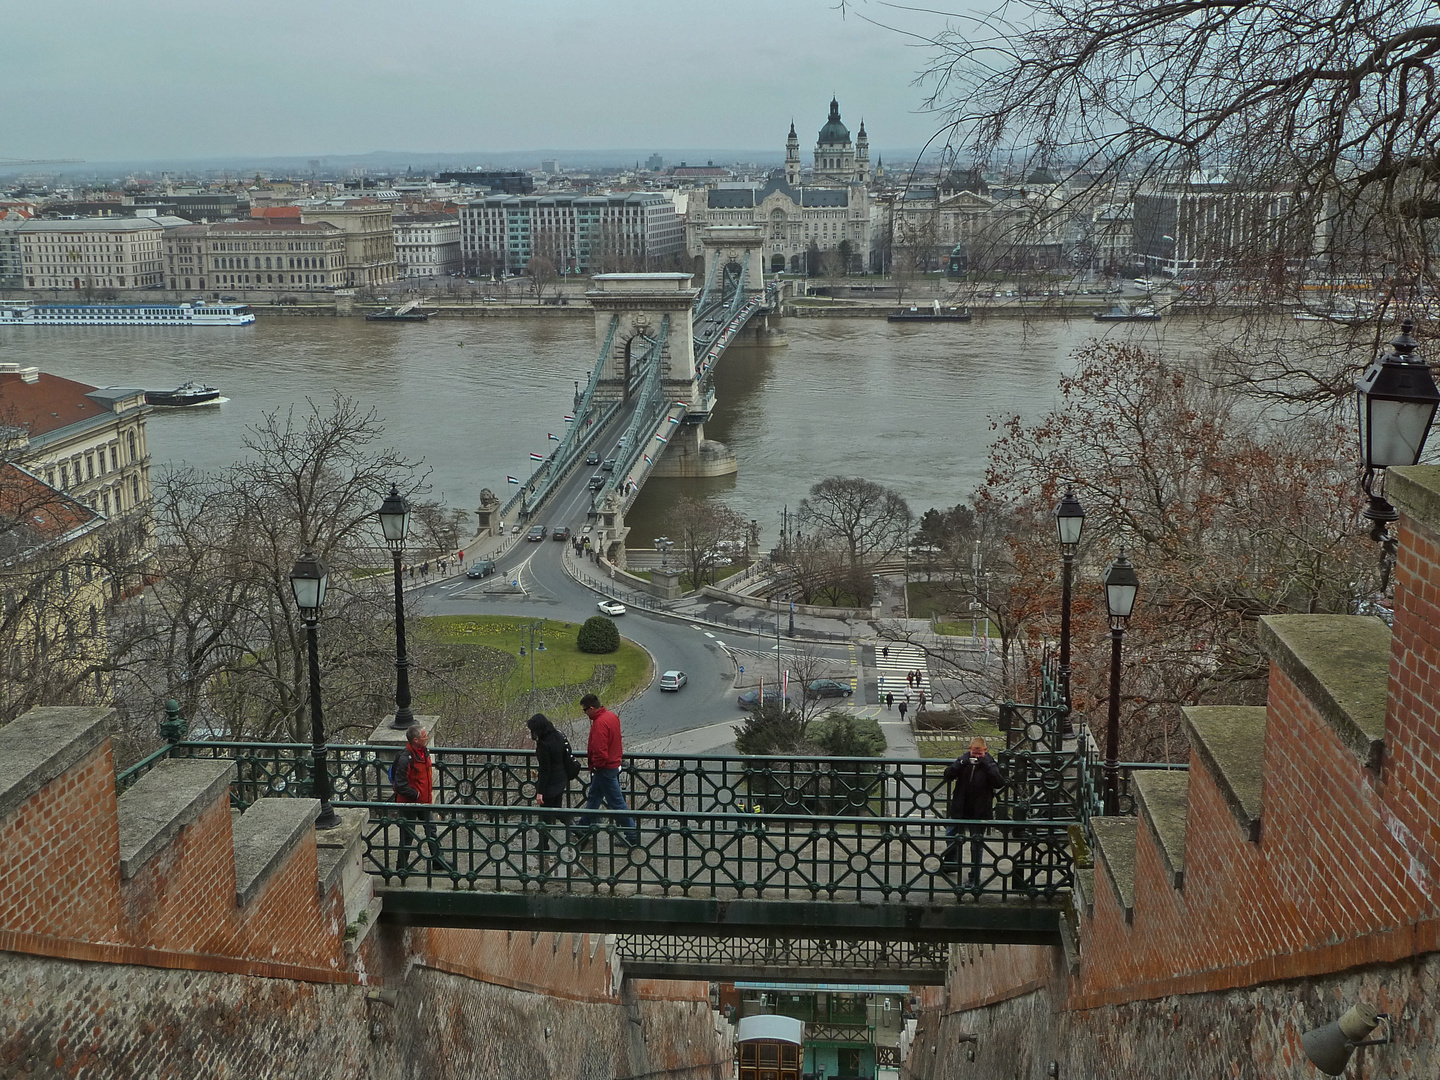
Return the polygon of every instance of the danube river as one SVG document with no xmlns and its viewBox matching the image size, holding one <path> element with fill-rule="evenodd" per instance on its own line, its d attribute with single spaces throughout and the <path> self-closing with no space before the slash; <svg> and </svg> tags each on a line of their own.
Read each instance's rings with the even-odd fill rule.
<svg viewBox="0 0 1440 1080">
<path fill-rule="evenodd" d="M 589 319 L 433 319 L 425 324 L 385 325 L 351 319 L 262 316 L 254 326 L 236 328 L 0 327 L 0 362 L 17 362 L 94 385 L 168 389 L 193 378 L 218 387 L 229 400 L 219 408 L 155 411 L 147 426 L 154 465 L 217 469 L 243 456 L 245 431 L 265 410 L 304 409 L 307 397 L 324 407 L 335 392 L 354 397 L 384 418 L 388 444 L 424 465 L 434 498 L 471 511 L 485 486 L 508 499 L 507 475 L 528 476 L 530 452 L 548 454 L 571 406 L 575 380 L 584 382 L 597 354 Z M 631 546 L 645 546 L 664 526 L 665 509 L 680 492 L 703 492 L 758 520 L 768 542 L 777 537 L 782 506 L 794 509 L 815 481 L 832 474 L 861 475 L 899 490 L 916 513 L 966 500 L 982 475 L 993 417 L 1037 417 L 1057 402 L 1057 380 L 1080 344 L 1099 333 L 1189 348 L 1197 338 L 1197 323 L 1100 325 L 1087 321 L 994 319 L 901 328 L 876 319 L 789 319 L 789 347 L 727 352 L 717 374 L 718 407 L 706 435 L 730 445 L 739 460 L 739 475 L 711 480 L 656 480 L 647 485 L 631 517 Z"/>
</svg>

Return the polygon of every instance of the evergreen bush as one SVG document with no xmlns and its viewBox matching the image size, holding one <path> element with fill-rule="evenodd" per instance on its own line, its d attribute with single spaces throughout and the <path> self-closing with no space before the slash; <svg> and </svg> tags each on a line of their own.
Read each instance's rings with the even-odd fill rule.
<svg viewBox="0 0 1440 1080">
<path fill-rule="evenodd" d="M 609 618 L 597 615 L 590 618 L 582 625 L 577 636 L 577 646 L 581 652 L 593 654 L 606 654 L 615 652 L 619 649 L 620 637 L 616 624 Z"/>
</svg>

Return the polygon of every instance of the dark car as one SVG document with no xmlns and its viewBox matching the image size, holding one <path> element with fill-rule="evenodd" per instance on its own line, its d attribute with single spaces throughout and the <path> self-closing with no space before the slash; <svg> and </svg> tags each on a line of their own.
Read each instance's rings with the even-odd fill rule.
<svg viewBox="0 0 1440 1080">
<path fill-rule="evenodd" d="M 597 451 L 591 451 L 587 456 L 584 463 L 591 466 L 599 465 L 601 460 Z"/>
<path fill-rule="evenodd" d="M 601 469 L 605 472 L 609 472 L 613 470 L 616 462 L 614 458 L 610 458 L 604 460 L 601 464 Z"/>
<path fill-rule="evenodd" d="M 527 541 L 534 542 L 543 541 L 546 537 L 548 533 L 548 527 L 541 525 L 537 525 L 530 528 L 527 534 Z"/>
<path fill-rule="evenodd" d="M 496 572 L 496 564 L 490 560 L 475 560 L 466 571 L 467 578 L 478 579 L 487 576 Z"/>
<path fill-rule="evenodd" d="M 760 691 L 756 689 L 741 693 L 737 699 L 738 706 L 743 709 L 752 709 L 760 702 Z M 782 696 L 778 688 L 767 685 L 764 689 L 764 699 L 766 704 L 771 704 L 781 701 Z M 786 706 L 790 706 L 794 703 L 789 696 L 785 694 L 784 701 Z"/>
<path fill-rule="evenodd" d="M 808 696 L 814 698 L 841 697 L 850 697 L 853 693 L 853 687 L 846 683 L 831 679 L 818 679 L 809 683 L 807 690 Z"/>
<path fill-rule="evenodd" d="M 603 474 L 597 473 L 592 476 L 589 482 L 589 488 L 592 490 L 598 490 L 604 486 L 606 481 Z"/>
<path fill-rule="evenodd" d="M 552 534 L 553 541 L 567 541 L 570 537 L 570 529 L 567 527 L 557 527 Z"/>
</svg>

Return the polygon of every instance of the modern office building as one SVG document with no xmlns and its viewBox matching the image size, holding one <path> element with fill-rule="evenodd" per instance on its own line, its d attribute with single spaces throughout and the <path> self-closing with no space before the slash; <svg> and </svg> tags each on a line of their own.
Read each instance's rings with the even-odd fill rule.
<svg viewBox="0 0 1440 1080">
<path fill-rule="evenodd" d="M 606 195 L 492 196 L 461 206 L 460 216 L 462 249 L 466 268 L 473 272 L 522 273 L 532 257 L 543 256 L 562 272 L 638 271 L 662 269 L 685 252 L 685 227 L 671 200 L 655 192 L 631 192 Z"/>
</svg>

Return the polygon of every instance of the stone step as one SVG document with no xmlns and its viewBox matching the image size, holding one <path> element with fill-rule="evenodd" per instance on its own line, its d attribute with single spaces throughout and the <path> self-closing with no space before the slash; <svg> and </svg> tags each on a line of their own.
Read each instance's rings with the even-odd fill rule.
<svg viewBox="0 0 1440 1080">
<path fill-rule="evenodd" d="M 1127 923 L 1133 923 L 1135 860 L 1137 829 L 1137 819 L 1132 817 L 1094 818 L 1091 825 L 1096 839 L 1096 871 L 1103 867 L 1105 877 L 1110 881 L 1118 899 Z"/>
<path fill-rule="evenodd" d="M 1383 752 L 1392 632 L 1380 619 L 1338 615 L 1265 616 L 1261 618 L 1258 639 L 1266 655 L 1290 678 L 1363 765 L 1378 771 Z"/>
<path fill-rule="evenodd" d="M 1165 865 L 1172 888 L 1183 889 L 1185 844 L 1188 808 L 1188 773 L 1181 771 L 1142 770 L 1135 773 L 1133 779 L 1138 813 L 1155 840 Z"/>
<path fill-rule="evenodd" d="M 1264 751 L 1267 710 L 1262 706 L 1194 706 L 1182 708 L 1182 717 L 1188 739 L 1199 761 L 1214 780 L 1244 836 L 1251 842 L 1259 842 L 1261 827 Z"/>
<path fill-rule="evenodd" d="M 311 834 L 319 809 L 319 800 L 300 798 L 263 798 L 254 803 L 240 816 L 234 827 L 234 854 L 236 877 L 236 902 L 243 907 L 257 897 L 269 879 L 304 837 Z"/>
<path fill-rule="evenodd" d="M 235 763 L 230 760 L 165 760 L 158 763 L 120 796 L 117 802 L 121 880 L 130 880 L 152 858 L 172 841 L 179 833 L 219 800 L 228 800 L 228 789 L 235 772 Z"/>
</svg>

